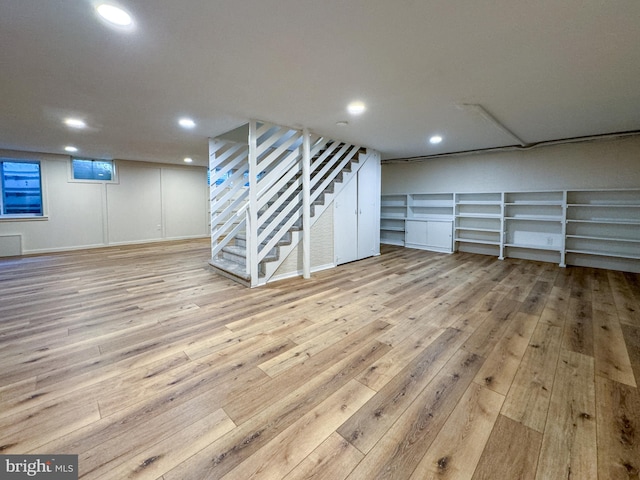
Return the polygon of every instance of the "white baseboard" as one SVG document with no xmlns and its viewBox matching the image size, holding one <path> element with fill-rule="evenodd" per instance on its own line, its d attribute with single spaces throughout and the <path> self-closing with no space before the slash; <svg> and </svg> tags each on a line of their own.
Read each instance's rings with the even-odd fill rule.
<svg viewBox="0 0 640 480">
<path fill-rule="evenodd" d="M 294 277 L 303 276 L 303 270 L 297 270 L 299 271 L 294 271 L 271 277 L 269 283 Z M 311 272 L 313 273 L 337 267 L 335 263 L 330 263 L 332 264 L 328 264 L 312 267 Z"/>
<path fill-rule="evenodd" d="M 130 241 L 83 245 L 51 248 L 23 250 L 22 255 L 33 255 L 51 253 L 56 253 L 77 251 L 84 250 L 133 245 L 140 245 L 154 243 L 167 242 L 185 240 L 210 238 L 208 234 L 205 235 L 173 237 L 169 238 L 153 239 Z"/>
</svg>

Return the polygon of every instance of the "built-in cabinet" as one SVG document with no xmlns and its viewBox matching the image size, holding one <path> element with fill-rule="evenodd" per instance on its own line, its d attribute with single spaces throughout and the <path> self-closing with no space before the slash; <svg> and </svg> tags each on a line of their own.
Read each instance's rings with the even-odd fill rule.
<svg viewBox="0 0 640 480">
<path fill-rule="evenodd" d="M 454 203 L 453 194 L 410 194 L 408 195 L 383 195 L 381 202 L 381 243 L 405 246 L 442 252 L 451 253 L 453 246 L 453 213 Z"/>
<path fill-rule="evenodd" d="M 370 155 L 360 168 L 355 176 L 350 179 L 334 200 L 334 258 L 336 265 L 358 260 L 379 254 L 380 238 L 380 225 L 379 221 L 380 203 L 380 161 L 378 155 Z"/>
<path fill-rule="evenodd" d="M 640 190 L 578 190 L 523 192 L 486 192 L 478 193 L 383 195 L 381 206 L 381 242 L 440 251 L 461 251 L 507 257 L 553 262 L 563 266 L 567 265 L 589 266 L 635 272 L 640 272 Z M 453 234 L 451 245 L 444 246 L 445 231 Z M 429 225 L 434 222 L 431 239 L 429 235 Z M 417 223 L 421 218 L 426 224 Z"/>
</svg>

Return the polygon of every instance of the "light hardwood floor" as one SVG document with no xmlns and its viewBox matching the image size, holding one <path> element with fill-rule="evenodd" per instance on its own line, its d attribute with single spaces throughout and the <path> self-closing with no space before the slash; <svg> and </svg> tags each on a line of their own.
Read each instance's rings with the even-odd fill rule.
<svg viewBox="0 0 640 480">
<path fill-rule="evenodd" d="M 0 453 L 78 453 L 81 478 L 186 480 L 193 479 L 397 479 L 570 479 L 575 480 L 639 478 L 640 461 L 640 275 L 584 268 L 562 268 L 549 264 L 466 254 L 447 255 L 385 246 L 382 255 L 313 275 L 307 282 L 295 278 L 251 291 L 213 273 L 208 266 L 208 241 L 187 241 L 0 260 Z"/>
</svg>

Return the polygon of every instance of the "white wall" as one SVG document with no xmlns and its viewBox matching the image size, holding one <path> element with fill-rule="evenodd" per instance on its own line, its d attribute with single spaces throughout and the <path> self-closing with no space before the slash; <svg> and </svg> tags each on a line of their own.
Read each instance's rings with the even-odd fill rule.
<svg viewBox="0 0 640 480">
<path fill-rule="evenodd" d="M 595 141 L 543 147 L 529 150 L 454 156 L 417 162 L 382 164 L 382 193 L 475 192 L 570 189 L 629 188 L 640 188 L 640 137 L 631 137 L 623 139 Z"/>
<path fill-rule="evenodd" d="M 120 244 L 188 238 L 205 237 L 209 236 L 208 217 L 208 190 L 206 168 L 127 161 L 116 161 L 117 183 L 91 183 L 70 181 L 69 157 L 60 155 L 31 154 L 24 152 L 0 152 L 1 157 L 40 160 L 45 218 L 41 219 L 0 220 L 0 236 L 21 235 L 22 253 L 57 251 Z"/>
<path fill-rule="evenodd" d="M 333 228 L 334 218 L 332 205 L 325 210 L 312 227 L 311 232 L 311 267 L 312 271 L 317 271 L 335 266 L 333 255 Z M 291 252 L 275 272 L 274 278 L 284 278 L 296 275 L 301 275 L 303 270 L 302 247 L 301 241 Z"/>
</svg>

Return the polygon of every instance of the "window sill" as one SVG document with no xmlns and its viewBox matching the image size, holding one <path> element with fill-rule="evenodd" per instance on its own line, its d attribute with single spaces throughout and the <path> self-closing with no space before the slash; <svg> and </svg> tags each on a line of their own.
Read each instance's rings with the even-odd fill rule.
<svg viewBox="0 0 640 480">
<path fill-rule="evenodd" d="M 35 221 L 48 221 L 49 217 L 46 215 L 41 216 L 0 216 L 0 223 L 5 222 L 14 222 Z"/>
</svg>

